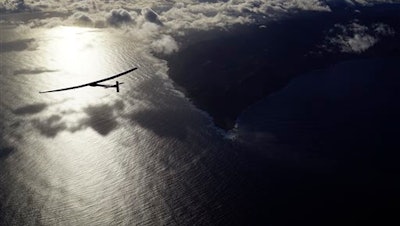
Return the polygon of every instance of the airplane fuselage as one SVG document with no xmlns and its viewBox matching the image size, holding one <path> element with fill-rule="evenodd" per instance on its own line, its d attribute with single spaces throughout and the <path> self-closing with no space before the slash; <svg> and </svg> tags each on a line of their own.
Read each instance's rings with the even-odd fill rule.
<svg viewBox="0 0 400 226">
<path fill-rule="evenodd" d="M 121 81 L 121 83 L 118 81 L 117 80 L 115 85 L 110 85 L 95 83 L 89 85 L 89 86 L 93 87 L 97 87 L 112 88 L 116 88 L 116 91 L 119 92 L 119 85 L 123 84 Z"/>
</svg>

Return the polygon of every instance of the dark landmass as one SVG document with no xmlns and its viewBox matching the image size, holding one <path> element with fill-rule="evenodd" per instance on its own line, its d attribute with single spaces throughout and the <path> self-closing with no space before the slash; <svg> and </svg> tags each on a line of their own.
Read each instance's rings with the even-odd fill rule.
<svg viewBox="0 0 400 226">
<path fill-rule="evenodd" d="M 399 40 L 400 26 L 398 22 L 400 7 L 391 5 L 382 5 L 378 7 L 367 7 L 355 12 L 354 8 L 338 10 L 331 12 L 314 12 L 298 13 L 290 18 L 268 23 L 265 28 L 258 25 L 236 27 L 224 32 L 219 31 L 199 32 L 183 41 L 184 49 L 170 56 L 166 56 L 170 70 L 169 75 L 176 85 L 180 89 L 191 99 L 196 106 L 210 114 L 218 127 L 228 130 L 234 127 L 238 116 L 246 108 L 261 99 L 285 87 L 292 78 L 306 72 L 324 68 L 344 60 L 385 56 L 399 56 L 400 44 Z M 363 53 L 346 53 L 324 49 L 320 47 L 325 43 L 329 31 L 336 24 L 349 24 L 356 19 L 359 24 L 370 26 L 375 23 L 383 23 L 392 27 L 397 33 L 393 36 L 383 38 L 375 45 Z"/>
</svg>

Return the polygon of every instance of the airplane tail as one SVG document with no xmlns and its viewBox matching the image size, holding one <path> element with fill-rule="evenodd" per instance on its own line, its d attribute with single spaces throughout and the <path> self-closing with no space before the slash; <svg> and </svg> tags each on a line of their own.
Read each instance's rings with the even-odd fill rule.
<svg viewBox="0 0 400 226">
<path fill-rule="evenodd" d="M 116 81 L 116 86 L 115 84 L 116 90 L 118 93 L 119 91 L 119 85 L 122 85 L 123 83 L 124 82 L 118 83 L 120 82 Z"/>
</svg>

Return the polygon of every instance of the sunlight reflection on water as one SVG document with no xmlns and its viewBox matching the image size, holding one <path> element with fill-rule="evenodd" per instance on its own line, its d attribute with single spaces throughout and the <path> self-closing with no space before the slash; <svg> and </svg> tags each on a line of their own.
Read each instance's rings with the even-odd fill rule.
<svg viewBox="0 0 400 226">
<path fill-rule="evenodd" d="M 210 222 L 208 211 L 215 211 L 213 207 L 222 205 L 218 200 L 210 201 L 207 196 L 213 196 L 218 189 L 222 192 L 228 177 L 217 178 L 229 164 L 219 163 L 230 161 L 219 156 L 223 153 L 218 150 L 218 140 L 209 124 L 209 119 L 192 107 L 183 96 L 175 91 L 165 74 L 166 70 L 163 62 L 143 56 L 129 37 L 104 30 L 75 27 L 57 27 L 49 29 L 35 29 L 21 36 L 22 40 L 29 40 L 30 49 L 0 53 L 5 66 L 1 73 L 1 115 L 2 139 L 0 145 L 7 147 L 8 155 L 0 159 L 0 190 L 4 191 L 0 196 L 0 219 L 11 224 L 77 225 L 144 224 L 189 224 L 200 221 Z M 136 66 L 140 69 L 119 79 L 125 83 L 118 94 L 115 90 L 91 87 L 56 93 L 38 94 L 39 91 L 62 88 L 101 79 Z M 214 169 L 218 174 L 212 173 L 210 167 Z M 193 217 L 198 212 L 199 217 Z"/>
<path fill-rule="evenodd" d="M 58 71 L 57 75 L 49 74 L 42 78 L 47 87 L 52 88 L 73 86 L 101 79 L 116 73 L 120 71 L 114 71 L 113 64 L 114 66 L 113 54 L 106 42 L 108 37 L 99 31 L 94 29 L 74 27 L 57 27 L 49 30 L 45 35 L 45 44 L 40 47 L 39 51 L 43 52 L 42 55 L 44 63 L 47 67 Z M 77 92 L 67 92 L 60 94 L 67 97 L 75 97 L 76 100 L 80 100 L 80 103 L 74 103 L 75 106 L 83 103 L 92 102 L 101 98 L 109 92 L 98 92 L 98 89 L 94 89 L 90 87 L 86 87 L 85 89 L 77 90 Z M 124 70 L 122 68 L 118 70 Z"/>
</svg>

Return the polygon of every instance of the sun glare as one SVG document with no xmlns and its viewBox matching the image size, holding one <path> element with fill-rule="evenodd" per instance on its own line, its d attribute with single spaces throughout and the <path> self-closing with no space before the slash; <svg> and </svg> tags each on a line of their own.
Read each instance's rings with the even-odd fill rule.
<svg viewBox="0 0 400 226">
<path fill-rule="evenodd" d="M 95 74 L 96 72 L 100 72 L 105 65 L 102 61 L 105 54 L 101 42 L 101 38 L 96 30 L 92 29 L 77 27 L 60 27 L 49 30 L 49 42 L 46 48 L 50 56 L 50 63 L 55 63 L 54 66 L 63 71 L 73 74 L 85 74 L 85 78 L 90 74 Z"/>
<path fill-rule="evenodd" d="M 62 26 L 46 30 L 41 51 L 43 51 L 42 57 L 46 67 L 58 72 L 45 77 L 45 90 L 62 88 L 81 84 L 107 77 L 108 73 L 114 73 L 110 68 L 112 65 L 107 58 L 107 48 L 103 45 L 104 37 L 99 30 L 88 28 Z M 70 97 L 75 97 L 79 94 L 79 98 L 72 98 L 80 101 L 80 105 L 89 104 L 94 101 L 107 94 L 109 92 L 95 92 L 99 89 L 88 87 L 84 89 L 61 93 L 57 96 Z"/>
<path fill-rule="evenodd" d="M 109 33 L 97 29 L 77 27 L 58 27 L 44 30 L 40 35 L 38 52 L 36 55 L 43 68 L 51 69 L 53 72 L 40 75 L 40 80 L 35 81 L 39 91 L 43 91 L 70 87 L 106 78 L 121 71 L 116 70 L 118 63 L 116 63 L 114 50 L 110 43 Z M 79 124 L 79 120 L 86 117 L 85 112 L 88 107 L 107 104 L 111 105 L 116 101 L 120 99 L 120 95 L 115 95 L 115 89 L 105 89 L 101 87 L 82 87 L 84 88 L 52 93 L 37 94 L 41 101 L 56 103 L 46 112 L 49 116 L 63 112 L 71 112 L 62 117 L 67 124 Z M 115 80 L 102 83 L 104 84 L 115 84 Z"/>
</svg>

